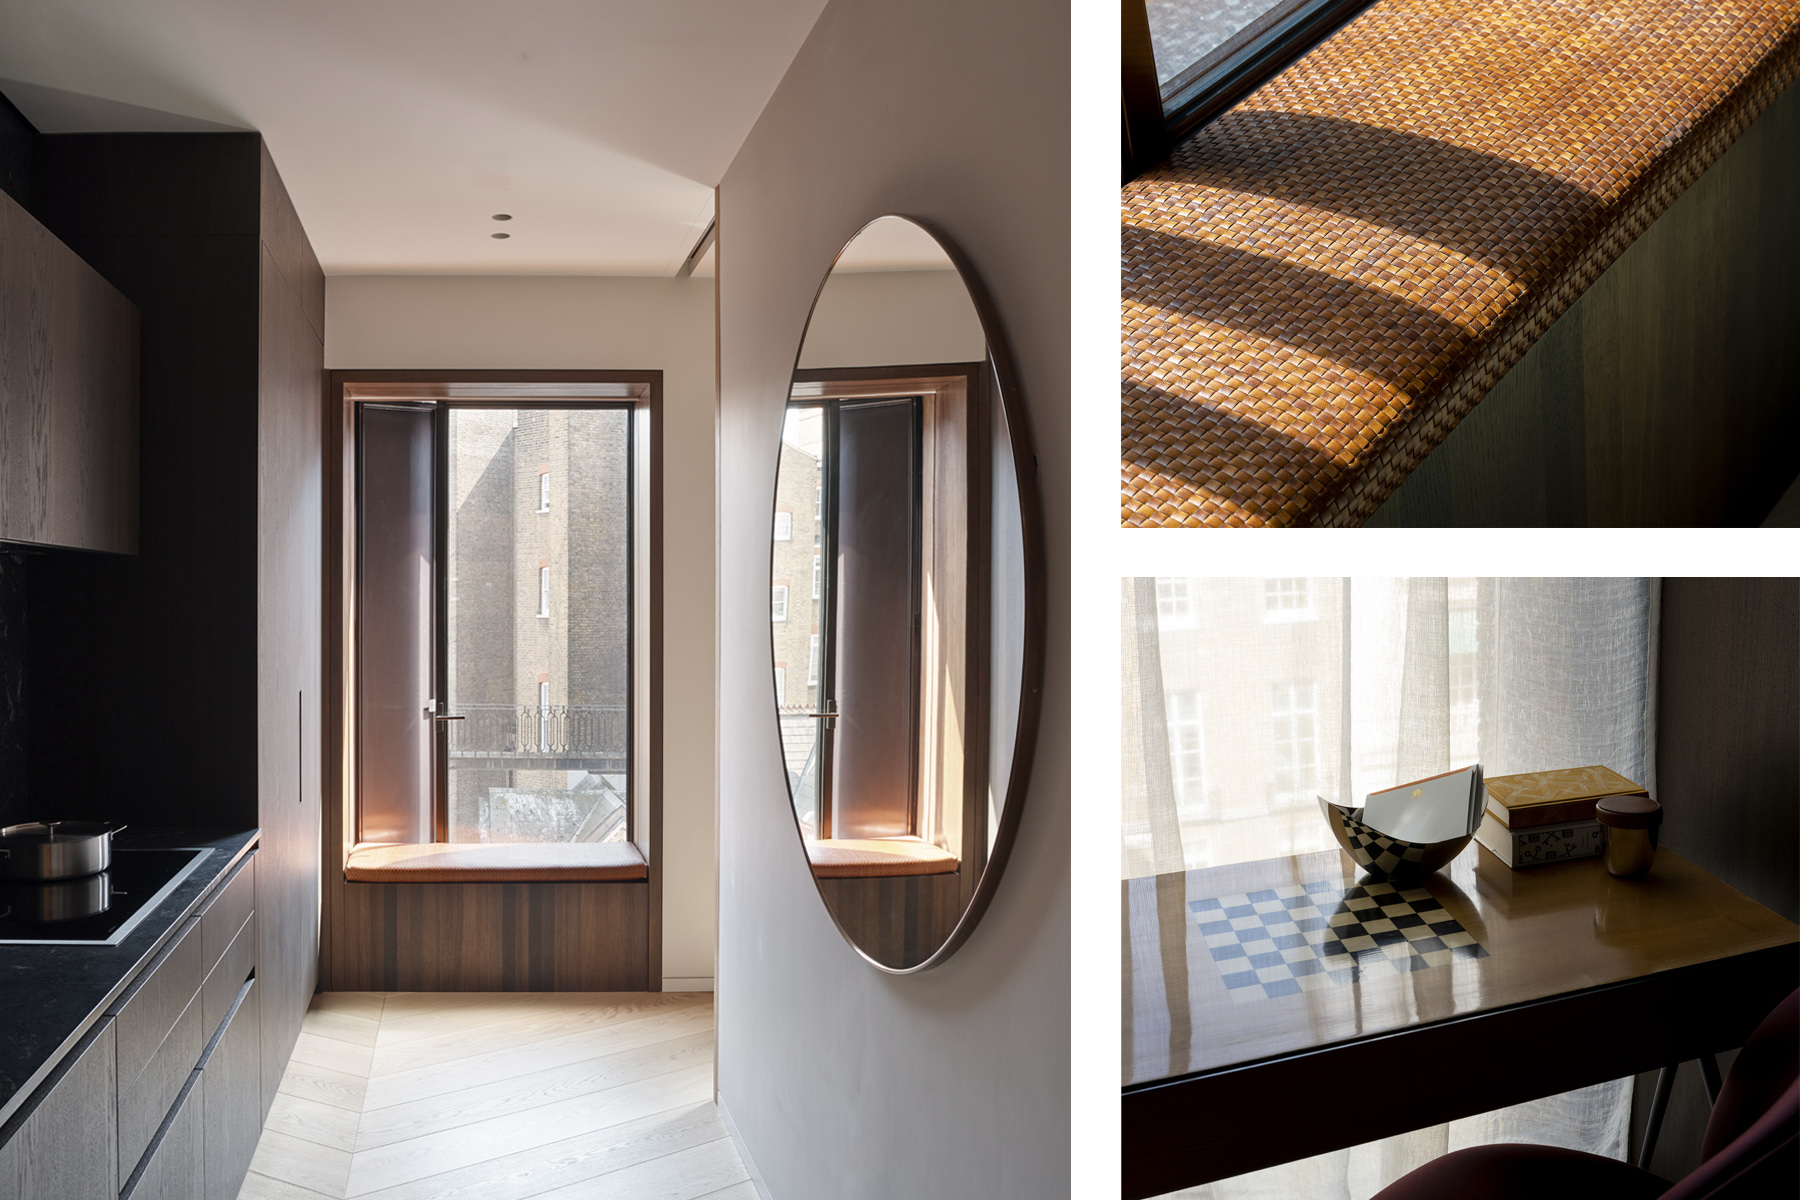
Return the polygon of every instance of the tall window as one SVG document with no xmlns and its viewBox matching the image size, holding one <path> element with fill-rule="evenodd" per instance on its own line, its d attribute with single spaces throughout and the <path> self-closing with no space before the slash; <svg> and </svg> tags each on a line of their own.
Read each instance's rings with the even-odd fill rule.
<svg viewBox="0 0 1800 1200">
<path fill-rule="evenodd" d="M 1302 803 L 1310 798 L 1309 791 L 1317 786 L 1317 687 L 1313 682 L 1287 682 L 1272 685 L 1270 702 L 1271 720 L 1272 777 L 1276 803 Z"/>
<path fill-rule="evenodd" d="M 824 399 L 789 405 L 779 492 L 809 487 L 817 498 L 819 542 L 816 603 L 808 601 L 818 633 L 817 710 L 830 718 L 794 713 L 786 716 L 783 735 L 797 792 L 817 796 L 816 833 L 822 838 L 860 838 L 918 834 L 920 823 L 917 797 L 919 685 L 923 403 L 919 396 Z"/>
<path fill-rule="evenodd" d="M 646 691 L 656 652 L 633 618 L 654 573 L 644 483 L 650 409 L 631 400 L 558 400 L 546 403 L 443 400 L 441 383 L 418 400 L 357 402 L 356 584 L 357 839 L 403 843 L 623 841 L 633 837 L 634 700 Z M 547 461 L 572 464 L 559 483 L 567 503 L 550 512 Z M 535 562 L 535 579 L 519 568 Z M 559 597 L 551 606 L 552 571 Z"/>
<path fill-rule="evenodd" d="M 1194 618 L 1190 582 L 1187 578 L 1158 578 L 1156 582 L 1159 624 L 1164 628 L 1184 628 L 1192 626 Z"/>
<path fill-rule="evenodd" d="M 1204 772 L 1204 742 L 1200 691 L 1182 691 L 1166 693 L 1165 700 L 1173 781 L 1178 805 L 1185 816 L 1199 816 L 1205 801 Z"/>
<path fill-rule="evenodd" d="M 788 587 L 784 585 L 774 585 L 771 589 L 771 617 L 773 622 L 786 622 L 788 618 Z"/>
<path fill-rule="evenodd" d="M 786 511 L 778 511 L 774 517 L 773 539 L 777 541 L 787 541 L 792 539 L 792 529 L 793 513 Z"/>
<path fill-rule="evenodd" d="M 812 634 L 809 639 L 808 670 L 808 687 L 816 687 L 819 681 L 819 675 L 821 651 L 821 637 L 817 634 Z"/>
</svg>

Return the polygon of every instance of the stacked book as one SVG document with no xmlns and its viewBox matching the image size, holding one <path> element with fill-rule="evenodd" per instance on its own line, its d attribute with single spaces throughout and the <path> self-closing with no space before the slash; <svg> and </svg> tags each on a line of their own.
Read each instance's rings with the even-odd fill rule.
<svg viewBox="0 0 1800 1200">
<path fill-rule="evenodd" d="M 1496 777 L 1486 779 L 1487 804 L 1474 839 L 1513 868 L 1598 855 L 1603 847 L 1602 828 L 1595 818 L 1596 803 L 1605 797 L 1648 794 L 1646 789 L 1603 765 Z"/>
</svg>

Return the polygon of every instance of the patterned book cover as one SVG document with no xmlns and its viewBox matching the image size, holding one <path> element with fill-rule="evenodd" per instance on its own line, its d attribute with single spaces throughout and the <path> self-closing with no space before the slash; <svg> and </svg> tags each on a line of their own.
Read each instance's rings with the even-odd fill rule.
<svg viewBox="0 0 1800 1200">
<path fill-rule="evenodd" d="M 1488 799 L 1486 809 L 1501 825 L 1514 829 L 1592 821 L 1598 799 L 1619 795 L 1648 795 L 1645 788 L 1606 766 L 1593 766 L 1492 777 L 1485 780 Z"/>
<path fill-rule="evenodd" d="M 1498 856 L 1510 867 L 1517 868 L 1598 855 L 1603 849 L 1603 830 L 1597 821 L 1581 821 L 1553 826 L 1507 829 L 1490 813 L 1485 815 L 1475 835 L 1476 841 Z"/>
</svg>

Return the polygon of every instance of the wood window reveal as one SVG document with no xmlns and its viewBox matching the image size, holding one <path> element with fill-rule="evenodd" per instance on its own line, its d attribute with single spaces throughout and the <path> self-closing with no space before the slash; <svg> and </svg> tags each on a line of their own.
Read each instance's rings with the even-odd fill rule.
<svg viewBox="0 0 1800 1200">
<path fill-rule="evenodd" d="M 910 836 L 940 851 L 929 870 L 958 872 L 971 883 L 981 877 L 991 839 L 986 801 L 988 729 L 988 590 L 990 458 L 985 364 L 966 363 L 857 370 L 827 369 L 797 371 L 789 409 L 819 408 L 827 429 L 817 506 L 821 535 L 812 560 L 816 614 L 809 644 L 808 696 L 786 699 L 832 715 L 820 740 L 820 793 L 807 840 L 816 867 L 844 879 L 863 872 L 852 857 L 832 868 L 834 844 Z M 849 554 L 848 539 L 881 541 L 881 554 Z M 851 622 L 852 608 L 880 607 L 876 621 Z M 868 874 L 894 873 L 893 863 L 869 864 Z M 790 598 L 787 621 L 792 626 L 802 599 Z M 867 575 L 869 561 L 880 563 L 881 578 Z M 883 452 L 857 460 L 860 447 Z"/>
<path fill-rule="evenodd" d="M 323 986 L 401 990 L 655 990 L 661 984 L 661 372 L 331 372 L 326 485 L 326 945 L 321 947 Z M 617 455 L 612 509 L 626 525 L 614 590 L 628 615 L 615 647 L 624 664 L 617 712 L 584 700 L 561 666 L 568 653 L 546 651 L 528 661 L 523 645 L 512 665 L 518 692 L 506 712 L 462 707 L 435 682 L 446 678 L 445 587 L 425 604 L 422 587 L 385 613 L 366 587 L 369 548 L 358 525 L 358 489 L 396 490 L 409 501 L 412 543 L 429 526 L 434 569 L 445 560 L 445 424 L 453 413 L 512 410 L 494 415 L 496 437 L 528 434 L 534 415 L 600 409 L 617 415 L 624 449 Z M 623 796 L 616 841 L 443 846 L 451 827 L 446 813 L 446 764 L 451 750 L 492 750 L 471 740 L 449 741 L 476 716 L 501 733 L 503 753 L 520 758 L 520 769 L 558 770 L 578 756 Z M 532 629 L 545 628 L 535 612 L 561 613 L 570 600 L 564 575 L 575 567 L 546 541 L 564 524 L 590 521 L 565 466 L 526 455 L 507 479 L 518 479 L 512 513 L 526 515 L 504 566 L 504 591 Z M 414 673 L 412 687 L 393 687 L 394 717 L 405 697 L 432 745 L 433 763 L 409 768 L 433 776 L 429 802 L 384 802 L 373 790 L 383 776 L 365 750 L 380 693 L 358 687 L 366 653 L 386 654 Z M 375 484 L 371 471 L 358 470 L 358 427 L 377 412 L 421 412 L 440 424 L 424 470 L 418 422 L 374 416 L 374 425 L 409 427 L 410 434 L 389 438 L 389 457 L 406 457 L 410 470 Z M 435 669 L 430 716 L 464 716 L 464 721 L 429 721 L 415 683 Z M 410 638 L 388 637 L 400 628 L 401 610 L 430 612 L 430 634 L 416 621 Z M 455 935 L 443 924 L 443 902 L 457 911 Z M 542 604 L 547 568 L 557 604 Z M 355 863 L 383 853 L 373 875 Z M 562 637 L 560 614 L 546 623 Z M 401 900 L 403 896 L 443 896 L 444 900 Z"/>
</svg>

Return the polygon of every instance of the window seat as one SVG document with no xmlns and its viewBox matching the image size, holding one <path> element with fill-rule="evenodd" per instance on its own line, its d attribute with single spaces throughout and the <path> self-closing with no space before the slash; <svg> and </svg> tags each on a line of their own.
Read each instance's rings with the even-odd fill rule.
<svg viewBox="0 0 1800 1200">
<path fill-rule="evenodd" d="M 1703 172 L 1793 79 L 1800 64 L 1800 0 L 1734 6 L 1673 0 L 1382 0 L 1174 151 L 1169 160 L 1122 190 L 1122 523 L 1128 526 L 1358 524 L 1364 522 L 1590 284 Z"/>
<path fill-rule="evenodd" d="M 933 844 L 914 837 L 899 838 L 807 840 L 806 846 L 815 876 L 823 878 L 853 878 L 933 875 L 954 873 L 960 867 L 957 857 Z"/>
<path fill-rule="evenodd" d="M 598 843 L 505 844 L 501 843 L 357 844 L 346 862 L 345 879 L 354 882 L 406 883 L 469 882 L 629 881 L 647 879 L 647 865 L 636 846 L 628 842 Z"/>
</svg>

